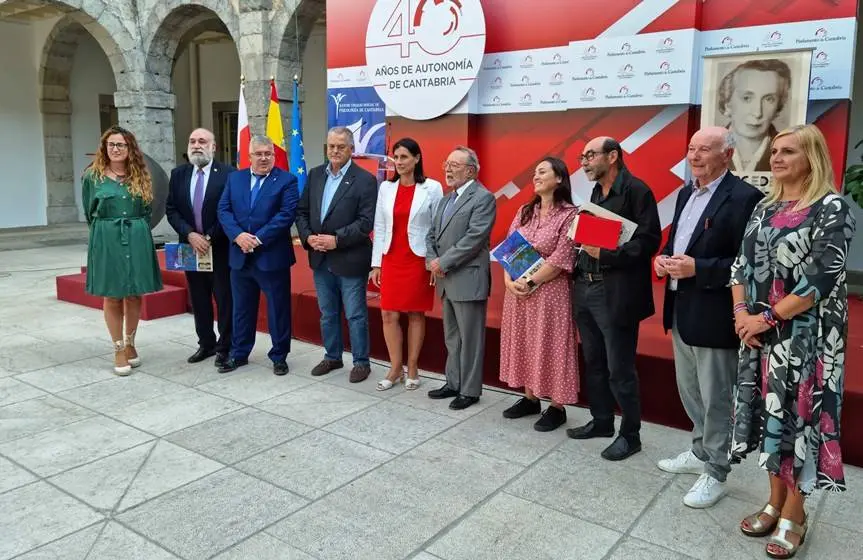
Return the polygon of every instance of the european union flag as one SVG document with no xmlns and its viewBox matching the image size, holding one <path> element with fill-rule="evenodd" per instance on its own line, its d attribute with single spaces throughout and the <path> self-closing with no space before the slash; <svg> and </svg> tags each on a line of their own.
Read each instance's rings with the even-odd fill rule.
<svg viewBox="0 0 863 560">
<path fill-rule="evenodd" d="M 298 183 L 299 193 L 302 194 L 305 186 L 307 177 L 303 143 L 302 138 L 302 129 L 301 116 L 299 102 L 299 87 L 298 82 L 295 78 L 293 86 L 293 105 L 291 127 L 291 135 L 289 161 L 290 172 L 294 174 L 298 179 Z"/>
</svg>

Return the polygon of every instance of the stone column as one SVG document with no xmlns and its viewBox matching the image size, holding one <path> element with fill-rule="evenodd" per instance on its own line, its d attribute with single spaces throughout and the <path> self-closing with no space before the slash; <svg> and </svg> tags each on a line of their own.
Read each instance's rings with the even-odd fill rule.
<svg viewBox="0 0 863 560">
<path fill-rule="evenodd" d="M 154 217 L 163 219 L 152 230 L 154 237 L 165 240 L 175 238 L 176 234 L 164 218 L 165 203 L 167 195 L 167 180 L 171 170 L 177 166 L 174 135 L 174 120 L 175 94 L 159 91 L 144 91 L 117 91 L 114 96 L 120 126 L 128 129 L 135 135 L 142 151 L 160 165 L 165 172 L 160 179 L 154 178 L 153 182 L 155 199 L 153 205 Z"/>
<path fill-rule="evenodd" d="M 245 98 L 248 112 L 251 134 L 266 134 L 266 119 L 269 101 L 269 78 L 274 74 L 276 57 L 269 50 L 270 13 L 273 7 L 273 0 L 248 0 L 240 4 L 239 23 L 239 41 L 237 45 L 241 66 L 241 72 L 245 78 Z"/>
<path fill-rule="evenodd" d="M 74 169 L 72 155 L 71 120 L 72 106 L 68 100 L 54 100 L 42 99 L 41 104 L 43 119 L 43 126 L 47 187 L 47 224 L 54 224 L 79 222 L 79 216 L 75 194 Z"/>
<path fill-rule="evenodd" d="M 118 120 L 120 125 L 134 133 L 143 151 L 161 165 L 167 173 L 177 165 L 176 158 L 174 134 L 174 122 L 175 94 L 159 91 L 118 91 L 114 95 L 115 105 L 118 111 Z"/>
</svg>

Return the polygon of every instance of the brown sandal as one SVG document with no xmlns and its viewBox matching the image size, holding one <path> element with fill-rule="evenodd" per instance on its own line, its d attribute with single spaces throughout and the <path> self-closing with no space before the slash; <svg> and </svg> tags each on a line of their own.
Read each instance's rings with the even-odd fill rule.
<svg viewBox="0 0 863 560">
<path fill-rule="evenodd" d="M 772 533 L 776 526 L 782 513 L 768 502 L 761 510 L 746 517 L 741 523 L 740 528 L 743 534 L 750 537 L 763 537 Z M 766 523 L 761 520 L 762 513 L 774 519 L 771 523 Z M 743 523 L 748 523 L 750 529 L 745 528 Z"/>
</svg>

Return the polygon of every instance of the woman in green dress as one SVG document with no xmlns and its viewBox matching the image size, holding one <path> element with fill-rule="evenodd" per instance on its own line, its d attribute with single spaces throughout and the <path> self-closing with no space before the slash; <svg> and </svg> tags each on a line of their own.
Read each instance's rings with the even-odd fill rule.
<svg viewBox="0 0 863 560">
<path fill-rule="evenodd" d="M 135 336 L 139 321 L 143 294 L 162 290 L 162 282 L 150 229 L 151 204 L 153 199 L 151 178 L 134 135 L 121 127 L 113 126 L 101 136 L 100 146 L 93 163 L 84 173 L 82 183 L 84 212 L 90 228 L 86 285 L 87 294 L 103 297 L 103 312 L 115 351 L 114 373 L 126 376 L 141 363 L 135 348 Z"/>
</svg>

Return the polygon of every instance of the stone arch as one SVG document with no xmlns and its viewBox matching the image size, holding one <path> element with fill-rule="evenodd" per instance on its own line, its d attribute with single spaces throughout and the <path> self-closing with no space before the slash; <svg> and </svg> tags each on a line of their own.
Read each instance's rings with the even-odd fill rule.
<svg viewBox="0 0 863 560">
<path fill-rule="evenodd" d="M 75 199 L 75 185 L 73 151 L 70 91 L 73 63 L 78 46 L 82 38 L 88 35 L 92 36 L 105 52 L 113 71 L 115 84 L 127 68 L 122 49 L 112 35 L 90 15 L 82 12 L 70 12 L 57 23 L 49 34 L 43 48 L 40 67 L 41 107 L 43 126 L 47 196 L 47 220 L 48 224 L 78 222 L 78 211 Z"/>
<path fill-rule="evenodd" d="M 276 30 L 277 35 L 272 38 L 275 43 L 273 51 L 278 53 L 276 73 L 276 79 L 283 83 L 290 83 L 295 74 L 301 74 L 303 53 L 310 35 L 316 23 L 326 12 L 326 0 L 300 0 L 295 9 L 291 13 L 287 10 L 279 10 L 275 15 L 272 22 L 272 29 Z"/>
<path fill-rule="evenodd" d="M 232 39 L 235 45 L 239 45 L 239 18 L 230 0 L 195 0 L 191 2 L 180 0 L 165 0 L 158 3 L 148 19 L 146 29 L 154 30 L 152 37 L 144 39 L 144 51 L 146 55 L 146 67 L 154 82 L 153 89 L 157 91 L 171 92 L 171 79 L 174 63 L 183 45 L 196 36 L 205 31 L 217 31 L 227 33 Z"/>
</svg>

